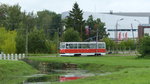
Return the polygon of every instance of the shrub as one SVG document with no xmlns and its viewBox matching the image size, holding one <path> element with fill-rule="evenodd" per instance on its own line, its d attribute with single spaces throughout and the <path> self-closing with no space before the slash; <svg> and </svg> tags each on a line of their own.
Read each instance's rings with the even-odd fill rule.
<svg viewBox="0 0 150 84">
<path fill-rule="evenodd" d="M 150 55 L 150 36 L 148 36 L 141 38 L 139 41 L 139 46 L 138 51 L 141 55 L 141 57 L 148 56 Z"/>
</svg>

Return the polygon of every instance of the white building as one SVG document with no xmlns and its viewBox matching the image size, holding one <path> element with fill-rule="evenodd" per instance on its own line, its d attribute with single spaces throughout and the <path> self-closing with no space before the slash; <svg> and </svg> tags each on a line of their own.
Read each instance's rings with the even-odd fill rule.
<svg viewBox="0 0 150 84">
<path fill-rule="evenodd" d="M 118 36 L 119 40 L 129 38 L 133 38 L 133 35 L 135 39 L 136 38 L 138 37 L 138 25 L 141 24 L 148 24 L 149 22 L 149 18 L 147 16 L 149 15 L 141 15 L 137 13 L 129 13 L 128 15 L 123 13 L 119 14 L 121 13 L 108 14 L 110 13 L 105 14 L 107 13 L 98 13 L 84 12 L 83 17 L 85 20 L 88 19 L 89 16 L 92 15 L 93 15 L 94 20 L 95 19 L 98 18 L 102 19 L 100 20 L 105 23 L 105 25 L 107 33 L 111 34 L 109 36 L 109 38 L 114 39 L 116 38 L 116 24 L 117 26 L 117 38 Z M 68 14 L 68 12 L 64 12 L 63 14 L 62 12 L 62 18 L 66 17 Z M 143 13 L 145 14 L 149 14 L 150 17 L 150 14 L 148 13 Z M 137 14 L 138 15 L 134 15 L 136 14 Z M 132 31 L 133 29 L 133 33 Z M 120 20 L 121 19 L 123 20 Z"/>
</svg>

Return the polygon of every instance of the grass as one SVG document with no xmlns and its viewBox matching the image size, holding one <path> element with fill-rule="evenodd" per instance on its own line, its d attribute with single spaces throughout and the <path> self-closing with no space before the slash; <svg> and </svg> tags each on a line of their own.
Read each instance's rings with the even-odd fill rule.
<svg viewBox="0 0 150 84">
<path fill-rule="evenodd" d="M 97 73 L 98 72 L 111 72 L 113 73 L 108 75 L 102 76 L 97 76 L 89 77 L 82 79 L 72 81 L 57 83 L 55 84 L 150 84 L 149 77 L 150 79 L 150 59 L 139 59 L 135 56 L 103 56 L 101 57 L 38 57 L 40 58 L 35 57 L 31 57 L 29 58 L 30 60 L 41 61 L 47 62 L 66 63 L 75 63 L 79 65 L 80 67 L 81 68 L 90 70 Z"/>
<path fill-rule="evenodd" d="M 81 79 L 73 81 L 58 83 L 55 84 L 150 84 L 149 78 L 150 76 L 150 71 L 149 73 L 150 68 L 143 68 L 135 69 L 131 68 L 133 69 L 125 69 L 121 71 L 112 73 L 111 75 L 103 76 L 99 76 L 84 78 L 86 79 Z"/>
<path fill-rule="evenodd" d="M 57 56 L 59 54 L 28 54 L 28 56 Z"/>
<path fill-rule="evenodd" d="M 146 67 L 148 66 L 149 68 L 150 64 L 150 60 L 146 59 L 139 59 L 135 56 L 103 56 L 101 57 L 29 57 L 28 59 L 34 60 L 37 61 L 52 62 L 56 62 L 65 63 L 65 62 L 69 63 L 84 64 L 98 64 L 102 65 L 102 64 L 106 65 L 110 65 L 113 66 L 111 65 L 124 66 L 129 66 L 142 67 Z"/>
<path fill-rule="evenodd" d="M 0 60 L 0 81 L 1 79 L 0 84 L 17 84 L 18 82 L 22 82 L 20 81 L 24 79 L 22 78 L 21 77 L 21 76 L 28 75 L 32 74 L 37 72 L 38 71 L 34 69 L 30 66 L 24 62 L 22 61 L 14 61 L 4 60 Z"/>
</svg>

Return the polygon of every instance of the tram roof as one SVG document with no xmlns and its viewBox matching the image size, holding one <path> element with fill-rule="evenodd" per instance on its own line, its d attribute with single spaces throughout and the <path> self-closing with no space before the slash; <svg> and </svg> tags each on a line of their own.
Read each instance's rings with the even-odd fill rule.
<svg viewBox="0 0 150 84">
<path fill-rule="evenodd" d="M 80 44 L 78 43 L 82 44 L 86 43 L 86 44 L 90 43 L 88 44 L 97 43 L 95 42 L 59 42 L 61 43 L 74 44 Z M 96 42 L 99 43 L 106 43 L 104 42 Z"/>
</svg>

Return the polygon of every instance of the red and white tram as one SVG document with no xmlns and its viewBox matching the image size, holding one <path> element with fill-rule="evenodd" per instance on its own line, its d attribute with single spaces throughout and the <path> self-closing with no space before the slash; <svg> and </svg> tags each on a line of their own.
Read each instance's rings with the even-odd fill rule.
<svg viewBox="0 0 150 84">
<path fill-rule="evenodd" d="M 105 42 L 61 42 L 60 45 L 60 51 L 59 52 L 61 56 L 73 56 L 88 55 L 105 55 L 106 53 L 106 46 Z"/>
</svg>

